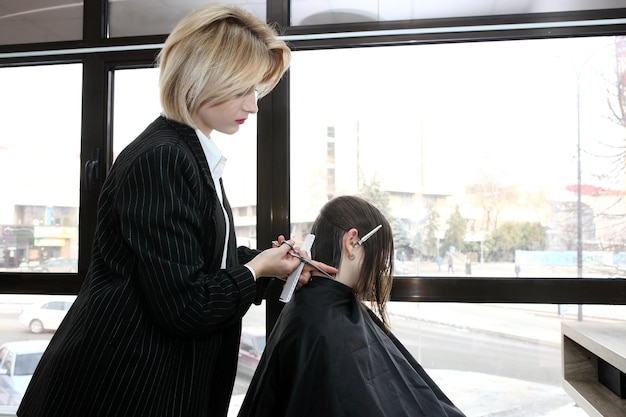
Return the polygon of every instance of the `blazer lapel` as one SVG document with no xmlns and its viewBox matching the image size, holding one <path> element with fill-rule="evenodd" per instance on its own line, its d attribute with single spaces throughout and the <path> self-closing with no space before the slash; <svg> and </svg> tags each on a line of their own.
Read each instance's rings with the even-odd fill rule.
<svg viewBox="0 0 626 417">
<path fill-rule="evenodd" d="M 226 222 L 217 194 L 217 192 L 207 160 L 199 140 L 194 129 L 186 125 L 167 119 L 165 119 L 180 135 L 185 144 L 190 148 L 199 168 L 201 174 L 206 184 L 214 194 L 212 216 L 213 227 L 215 228 L 215 236 L 216 242 L 223 242 L 226 231 L 225 226 Z M 227 266 L 237 265 L 236 242 L 234 231 L 233 217 L 231 208 L 225 196 L 223 185 L 220 177 L 220 184 L 222 187 L 223 204 L 230 222 L 229 245 L 227 252 Z M 213 266 L 218 268 L 222 258 L 222 244 L 216 244 L 213 258 L 217 263 Z"/>
<path fill-rule="evenodd" d="M 167 119 L 165 119 L 180 135 L 183 140 L 190 148 L 198 164 L 201 173 L 205 181 L 211 189 L 215 190 L 215 188 L 209 166 L 201 144 L 199 139 L 196 134 L 194 129 L 189 126 Z"/>
</svg>

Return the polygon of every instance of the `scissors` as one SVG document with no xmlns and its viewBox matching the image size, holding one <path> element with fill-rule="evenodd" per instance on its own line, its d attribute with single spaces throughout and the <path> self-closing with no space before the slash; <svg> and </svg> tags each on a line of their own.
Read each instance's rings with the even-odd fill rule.
<svg viewBox="0 0 626 417">
<path fill-rule="evenodd" d="M 328 278 L 332 279 L 336 279 L 334 277 L 325 271 L 315 264 L 309 259 L 304 257 L 298 253 L 296 252 L 295 247 L 286 240 L 285 240 L 281 243 L 287 245 L 292 249 L 289 252 L 290 255 L 295 257 L 299 259 L 304 263 L 313 267 L 318 271 Z"/>
</svg>

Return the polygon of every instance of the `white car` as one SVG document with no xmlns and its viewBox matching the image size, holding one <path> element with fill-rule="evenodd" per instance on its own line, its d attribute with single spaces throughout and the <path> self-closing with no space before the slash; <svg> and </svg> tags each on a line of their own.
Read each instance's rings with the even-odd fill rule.
<svg viewBox="0 0 626 417">
<path fill-rule="evenodd" d="M 27 340 L 23 341 L 8 342 L 0 347 L 0 405 L 14 406 L 19 405 L 34 372 L 43 354 L 49 343 L 49 340 Z"/>
<path fill-rule="evenodd" d="M 19 322 L 28 327 L 32 333 L 41 333 L 45 331 L 56 331 L 76 298 L 76 296 L 57 296 L 55 297 L 45 298 L 38 302 L 25 307 L 19 317 Z"/>
</svg>

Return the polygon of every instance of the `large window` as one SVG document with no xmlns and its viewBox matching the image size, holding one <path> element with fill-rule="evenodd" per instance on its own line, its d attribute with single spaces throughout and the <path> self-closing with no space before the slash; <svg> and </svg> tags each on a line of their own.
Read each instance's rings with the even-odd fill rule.
<svg viewBox="0 0 626 417">
<path fill-rule="evenodd" d="M 534 416 L 566 406 L 565 415 L 578 417 L 571 401 L 559 387 L 558 324 L 563 320 L 623 320 L 625 261 L 624 115 L 619 104 L 624 71 L 624 1 L 492 1 L 454 2 L 385 1 L 233 0 L 262 19 L 277 24 L 294 51 L 292 69 L 274 92 L 259 102 L 261 111 L 236 136 L 213 136 L 228 159 L 223 181 L 233 208 L 239 243 L 264 249 L 279 233 L 302 239 L 318 210 L 328 199 L 340 194 L 365 194 L 385 210 L 393 224 L 397 250 L 392 325 L 403 341 L 467 415 L 502 412 L 490 398 L 467 389 L 475 379 L 482 381 L 481 394 L 491 393 L 522 409 L 531 401 L 517 400 L 522 390 L 543 401 Z M 176 2 L 88 0 L 73 3 L 0 0 L 0 289 L 0 343 L 18 339 L 49 339 L 54 332 L 31 333 L 42 327 L 36 322 L 21 323 L 18 312 L 34 302 L 29 294 L 74 293 L 88 269 L 98 192 L 111 162 L 159 113 L 156 70 L 150 67 L 166 35 L 183 15 L 200 4 L 194 0 Z M 243 323 L 250 342 L 264 333 L 257 328 L 271 327 L 281 308 L 274 287 L 261 307 L 253 307 Z M 247 377 L 239 375 L 234 391 L 233 411 L 246 388 Z M 540 328 L 534 318 L 547 318 L 549 329 L 540 340 L 527 335 Z M 507 336 L 490 334 L 498 327 L 507 327 Z M 470 346 L 471 353 L 454 351 L 457 345 Z M 514 355 L 525 356 L 513 365 Z"/>
<path fill-rule="evenodd" d="M 530 40 L 296 52 L 291 70 L 291 157 L 292 171 L 291 202 L 292 237 L 303 239 L 323 203 L 337 195 L 360 194 L 385 212 L 394 230 L 397 276 L 449 279 L 496 278 L 625 278 L 626 266 L 622 259 L 626 252 L 626 171 L 623 163 L 626 126 L 620 106 L 624 70 L 624 37 L 602 37 L 578 39 Z M 626 317 L 625 306 L 419 303 L 391 302 L 392 329 L 452 399 L 468 415 L 546 416 L 561 412 L 573 417 L 586 415 L 561 388 L 561 320 L 616 321 Z"/>
<path fill-rule="evenodd" d="M 238 244 L 253 248 L 257 248 L 256 215 L 256 115 L 251 115 L 239 132 L 233 135 L 226 135 L 215 131 L 210 135 L 228 160 L 223 175 L 223 181 L 233 212 Z M 158 69 L 117 70 L 114 73 L 115 82 L 114 101 L 113 145 L 113 158 L 117 157 L 120 151 L 160 114 L 160 107 L 158 93 Z M 263 349 L 266 335 L 265 303 L 260 306 L 253 305 L 244 318 L 242 341 L 249 341 L 248 345 L 242 344 L 239 356 L 239 364 L 233 394 L 233 414 L 239 406 L 246 391 Z"/>
<path fill-rule="evenodd" d="M 626 232 L 626 176 L 623 139 L 626 126 L 619 100 L 623 99 L 624 37 L 514 41 L 296 52 L 291 70 L 291 160 L 294 177 L 302 167 L 308 167 L 309 175 L 291 186 L 292 230 L 296 237 L 306 232 L 322 204 L 335 195 L 360 193 L 376 203 L 388 216 L 394 226 L 399 274 L 425 276 L 534 277 L 574 278 L 578 276 L 606 278 L 626 276 Z M 579 254 L 583 270 L 578 271 Z"/>
<path fill-rule="evenodd" d="M 238 241 L 240 245 L 256 248 L 256 144 L 256 115 L 251 115 L 236 135 L 227 135 L 216 131 L 211 134 L 211 139 L 215 141 L 227 160 L 223 181 L 233 213 Z M 158 69 L 119 70 L 115 71 L 113 142 L 113 159 L 131 141 L 141 133 L 161 112 L 158 91 Z"/>
</svg>

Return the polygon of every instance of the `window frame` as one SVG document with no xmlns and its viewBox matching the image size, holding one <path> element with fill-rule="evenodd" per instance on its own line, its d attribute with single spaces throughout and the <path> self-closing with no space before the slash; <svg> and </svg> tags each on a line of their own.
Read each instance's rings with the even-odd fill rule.
<svg viewBox="0 0 626 417">
<path fill-rule="evenodd" d="M 112 162 L 111 130 L 114 71 L 120 68 L 139 68 L 152 66 L 166 35 L 119 38 L 106 38 L 107 0 L 84 0 L 84 39 L 68 42 L 0 46 L 0 67 L 78 62 L 83 64 L 83 100 L 81 158 L 82 167 L 91 160 L 95 149 L 102 149 L 99 168 L 100 180 L 88 187 L 81 171 L 79 237 L 80 241 L 79 270 L 78 274 L 58 273 L 0 273 L 0 293 L 31 294 L 77 294 L 85 275 L 90 259 L 96 223 L 95 215 L 99 190 Z M 464 18 L 320 25 L 316 26 L 289 26 L 289 0 L 267 0 L 268 21 L 277 23 L 291 48 L 298 51 L 322 49 L 417 44 L 618 35 L 626 35 L 626 8 L 558 13 L 508 15 Z M 401 277 L 395 279 L 392 294 L 393 301 L 576 304 L 626 304 L 625 279 L 570 278 L 480 278 Z M 259 102 L 257 168 L 257 202 L 257 242 L 271 242 L 277 235 L 289 233 L 290 227 L 289 205 L 290 201 L 289 72 L 274 91 Z M 267 292 L 267 323 L 271 327 L 283 306 L 277 300 L 282 285 L 275 281 Z"/>
</svg>

